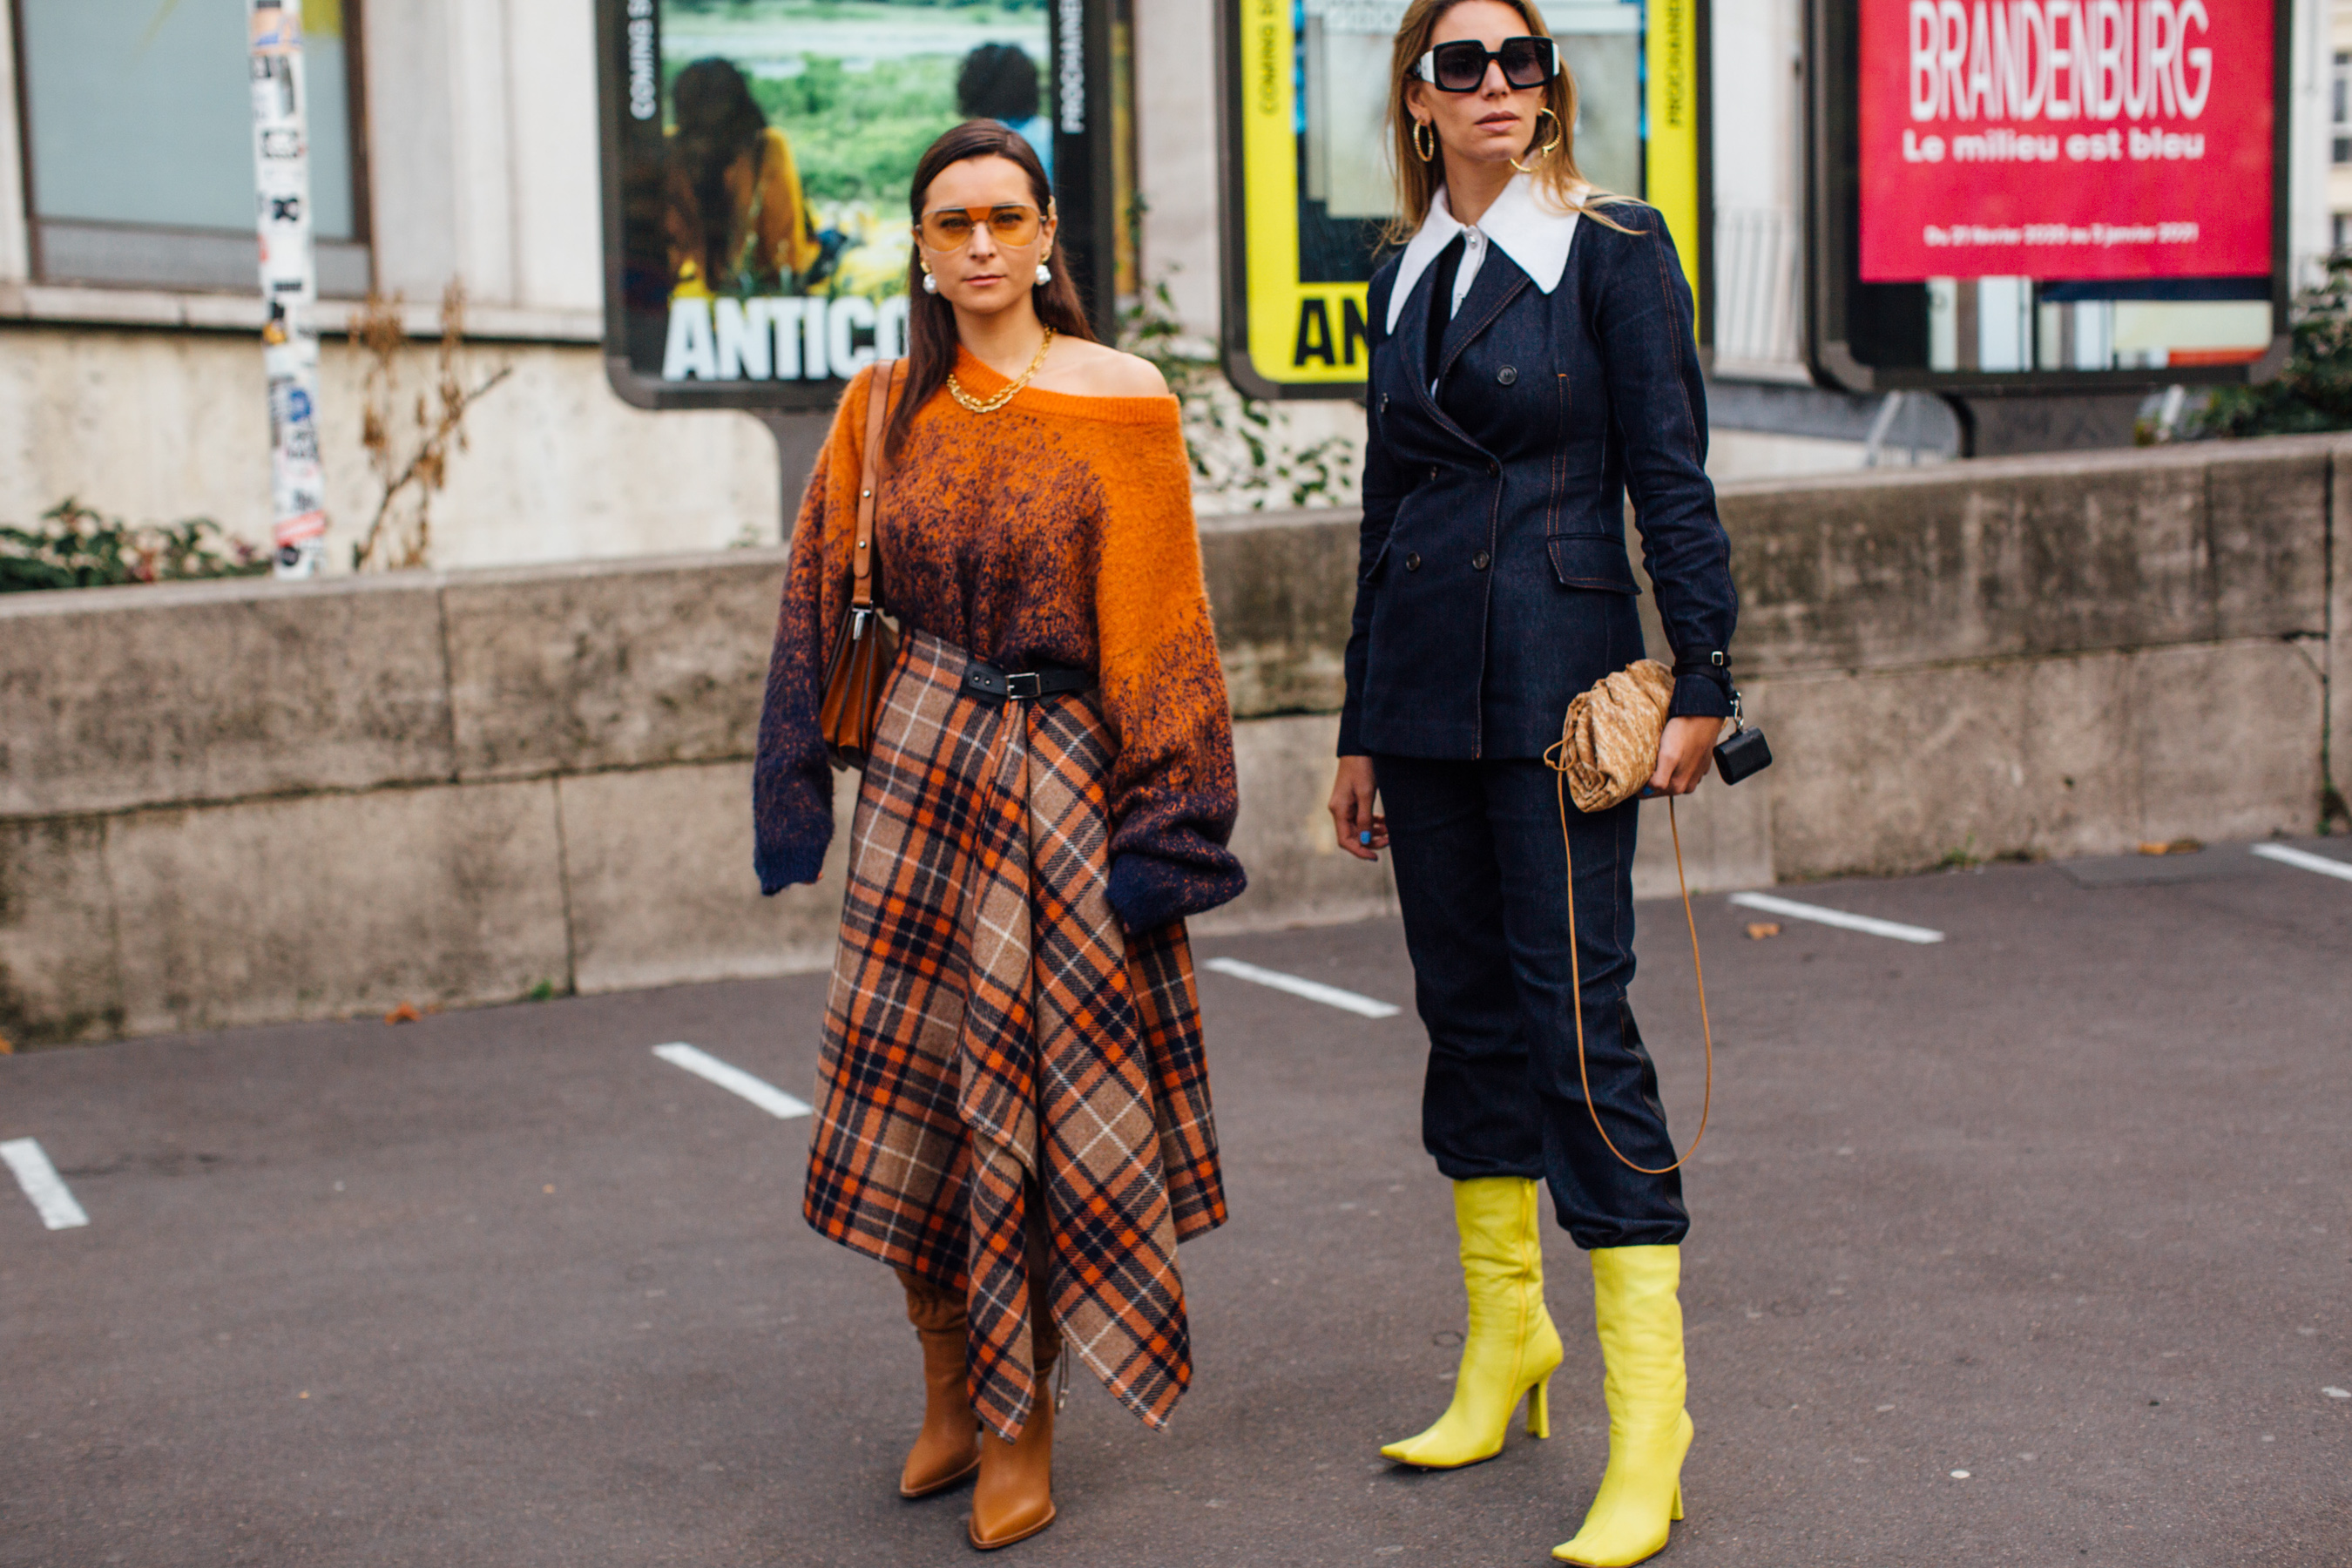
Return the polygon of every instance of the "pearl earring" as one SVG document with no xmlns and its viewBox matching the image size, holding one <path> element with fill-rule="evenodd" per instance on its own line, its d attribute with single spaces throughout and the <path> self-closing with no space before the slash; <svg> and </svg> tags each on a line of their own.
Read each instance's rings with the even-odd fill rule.
<svg viewBox="0 0 2352 1568">
<path fill-rule="evenodd" d="M 922 288 L 927 294 L 936 295 L 938 289 L 936 279 L 927 268 L 922 278 Z"/>
<path fill-rule="evenodd" d="M 1053 277 L 1052 270 L 1046 263 L 1041 260 L 1035 270 L 1034 279 L 1036 286 L 1041 288 L 1049 284 Z"/>
</svg>

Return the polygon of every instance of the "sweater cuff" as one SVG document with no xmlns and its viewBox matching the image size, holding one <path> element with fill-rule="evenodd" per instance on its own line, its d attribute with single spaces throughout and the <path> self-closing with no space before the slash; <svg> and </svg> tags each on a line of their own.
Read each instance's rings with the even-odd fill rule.
<svg viewBox="0 0 2352 1568">
<path fill-rule="evenodd" d="M 1133 850 L 1113 857 L 1107 897 L 1124 931 L 1136 934 L 1219 906 L 1240 895 L 1247 880 L 1236 861 L 1218 869 L 1167 859 Z"/>
<path fill-rule="evenodd" d="M 1733 712 L 1728 685 L 1709 675 L 1694 673 L 1679 677 L 1675 683 L 1673 697 L 1668 712 L 1669 718 L 1688 717 L 1729 718 Z"/>
<path fill-rule="evenodd" d="M 772 896 L 787 886 L 816 882 L 820 876 L 830 833 L 812 843 L 790 843 L 779 846 L 761 846 L 755 852 L 755 867 L 763 896 Z"/>
</svg>

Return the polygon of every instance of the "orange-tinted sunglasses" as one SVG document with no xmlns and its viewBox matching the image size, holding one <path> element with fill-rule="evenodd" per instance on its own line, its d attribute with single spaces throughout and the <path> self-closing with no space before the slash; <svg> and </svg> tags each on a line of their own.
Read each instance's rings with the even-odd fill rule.
<svg viewBox="0 0 2352 1568">
<path fill-rule="evenodd" d="M 1036 208 L 1024 204 L 1004 204 L 991 207 L 941 208 L 924 214 L 919 230 L 925 247 L 936 251 L 954 251 L 967 246 L 979 227 L 984 223 L 998 244 L 1010 247 L 1026 246 L 1037 237 L 1041 217 Z"/>
</svg>

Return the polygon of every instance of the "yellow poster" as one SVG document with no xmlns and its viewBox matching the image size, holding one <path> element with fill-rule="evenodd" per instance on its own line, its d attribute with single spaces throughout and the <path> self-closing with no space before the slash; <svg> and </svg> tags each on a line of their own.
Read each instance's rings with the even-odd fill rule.
<svg viewBox="0 0 2352 1568">
<path fill-rule="evenodd" d="M 1649 0 L 1644 47 L 1647 83 L 1645 163 L 1645 199 L 1664 216 L 1695 300 L 1699 291 L 1700 224 L 1699 106 L 1697 92 L 1697 48 L 1693 20 L 1695 0 Z"/>
<path fill-rule="evenodd" d="M 1371 274 L 1385 258 L 1381 232 L 1395 208 L 1387 114 L 1393 41 L 1405 0 L 1225 0 L 1230 35 L 1240 223 L 1228 268 L 1228 298 L 1242 315 L 1244 353 L 1228 356 L 1235 381 L 1252 394 L 1349 395 L 1369 376 L 1369 329 L 1364 304 Z M 1580 89 L 1576 153 L 1585 176 L 1607 189 L 1643 195 L 1663 209 L 1696 292 L 1704 116 L 1696 91 L 1706 0 L 1589 0 L 1564 9 L 1559 56 Z"/>
<path fill-rule="evenodd" d="M 1259 376 L 1277 384 L 1351 387 L 1367 379 L 1369 352 L 1364 305 L 1378 222 L 1370 214 L 1339 220 L 1360 231 L 1360 279 L 1314 278 L 1318 268 L 1303 266 L 1302 231 L 1318 217 L 1330 223 L 1328 198 L 1313 204 L 1324 210 L 1301 212 L 1302 150 L 1312 155 L 1330 140 L 1328 114 L 1307 139 L 1299 136 L 1298 79 L 1303 73 L 1295 0 L 1243 0 L 1239 50 L 1242 144 L 1246 194 L 1244 255 L 1249 358 Z M 1329 74 L 1331 42 L 1360 55 L 1364 28 L 1343 34 L 1333 23 L 1355 20 L 1343 6 L 1318 5 L 1309 20 L 1314 80 L 1307 83 L 1310 98 L 1321 100 Z M 1349 152 L 1379 157 L 1378 132 L 1367 149 L 1360 139 Z M 1383 45 L 1392 30 L 1369 34 Z"/>
</svg>

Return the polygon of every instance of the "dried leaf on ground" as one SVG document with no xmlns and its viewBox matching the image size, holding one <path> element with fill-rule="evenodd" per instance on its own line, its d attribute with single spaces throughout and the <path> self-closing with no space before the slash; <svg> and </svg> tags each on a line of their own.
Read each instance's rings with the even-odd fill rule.
<svg viewBox="0 0 2352 1568">
<path fill-rule="evenodd" d="M 2171 854 L 2188 854 L 2200 852 L 2204 847 L 2202 841 L 2193 837 L 2182 837 L 2168 841 L 2142 841 L 2137 847 L 2138 853 L 2145 856 L 2160 856 Z"/>
</svg>

